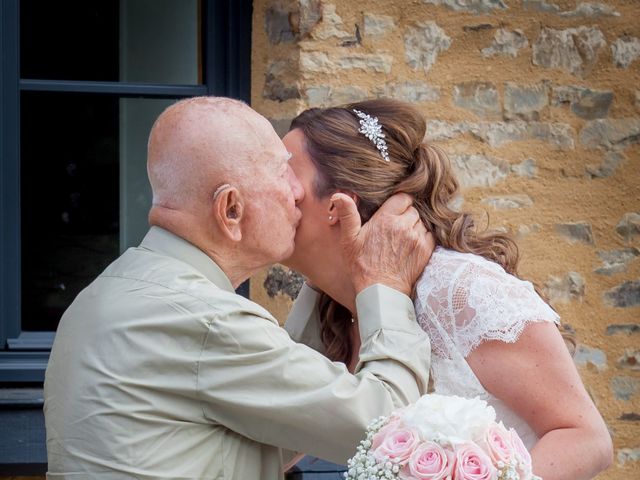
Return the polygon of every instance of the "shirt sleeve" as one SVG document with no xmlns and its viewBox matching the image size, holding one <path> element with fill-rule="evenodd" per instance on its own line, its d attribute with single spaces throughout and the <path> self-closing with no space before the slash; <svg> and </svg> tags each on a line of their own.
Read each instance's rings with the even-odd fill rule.
<svg viewBox="0 0 640 480">
<path fill-rule="evenodd" d="M 295 342 L 302 343 L 321 353 L 325 354 L 325 349 L 321 340 L 319 326 L 319 309 L 320 293 L 304 283 L 285 322 L 284 328 Z"/>
<path fill-rule="evenodd" d="M 426 391 L 430 361 L 429 339 L 417 324 L 411 300 L 403 294 L 382 285 L 374 285 L 361 292 L 356 300 L 361 327 L 362 344 L 357 374 L 351 375 L 344 364 L 330 361 L 324 356 L 302 344 L 296 343 L 271 319 L 251 312 L 235 311 L 212 320 L 198 367 L 198 389 L 206 418 L 256 441 L 310 454 L 337 463 L 344 463 L 352 455 L 370 420 L 416 400 Z"/>
</svg>

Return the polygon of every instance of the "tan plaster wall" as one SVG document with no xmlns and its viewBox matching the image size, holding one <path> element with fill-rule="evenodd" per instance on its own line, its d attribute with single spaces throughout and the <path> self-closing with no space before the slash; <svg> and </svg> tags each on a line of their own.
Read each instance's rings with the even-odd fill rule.
<svg viewBox="0 0 640 480">
<path fill-rule="evenodd" d="M 477 14 L 467 11 L 455 11 L 437 1 L 367 0 L 296 1 L 260 0 L 254 1 L 252 76 L 252 106 L 270 119 L 281 133 L 291 118 L 310 105 L 338 103 L 378 95 L 381 87 L 409 81 L 440 90 L 439 99 L 415 102 L 429 120 L 446 121 L 449 126 L 460 123 L 509 122 L 504 100 L 507 81 L 528 87 L 545 85 L 551 99 L 555 88 L 572 86 L 613 93 L 613 100 L 603 120 L 624 119 L 631 132 L 624 143 L 605 148 L 587 146 L 581 140 L 581 132 L 597 120 L 578 117 L 567 104 L 545 105 L 534 113 L 542 124 L 566 124 L 573 147 L 557 149 L 548 138 L 512 141 L 496 146 L 469 133 L 433 140 L 451 154 L 478 154 L 506 161 L 507 177 L 491 186 L 465 188 L 463 208 L 489 214 L 491 225 L 503 227 L 517 234 L 522 254 L 521 275 L 545 287 L 552 297 L 567 296 L 552 303 L 567 324 L 573 327 L 584 350 L 579 366 L 584 382 L 610 427 L 616 450 L 615 466 L 597 478 L 622 479 L 640 474 L 640 424 L 636 415 L 640 412 L 640 367 L 636 362 L 640 345 L 638 329 L 640 306 L 614 307 L 605 302 L 604 293 L 626 282 L 640 280 L 640 256 L 627 262 L 622 271 L 608 275 L 593 272 L 603 264 L 598 252 L 638 248 L 640 236 L 626 239 L 615 230 L 625 213 L 640 212 L 640 148 L 636 123 L 640 120 L 640 59 L 636 57 L 626 68 L 616 66 L 612 45 L 621 38 L 640 38 L 640 3 L 636 0 L 610 0 L 599 2 L 609 13 L 573 14 L 582 2 L 571 0 L 503 0 L 507 8 Z M 599 29 L 607 44 L 596 49 L 589 71 L 589 47 L 582 44 L 585 74 L 576 74 L 561 68 L 548 68 L 533 64 L 533 47 L 545 27 L 560 30 L 583 27 Z M 411 68 L 406 59 L 405 34 L 410 27 L 428 21 L 435 22 L 451 40 L 451 47 L 441 52 L 430 70 Z M 497 90 L 499 110 L 474 112 L 455 104 L 454 87 L 463 82 L 489 82 Z M 491 45 L 498 29 L 520 30 L 529 43 L 514 56 L 483 57 L 481 50 Z M 251 296 L 283 320 L 292 301 L 285 294 L 270 296 L 263 285 L 267 271 L 252 280 Z M 533 205 L 501 211 L 480 202 L 490 196 L 527 194 Z M 307 59 L 324 53 L 331 62 L 346 56 L 359 57 L 359 68 L 310 68 Z M 584 223 L 591 227 L 593 243 L 566 238 L 558 233 L 557 224 Z M 369 36 L 364 26 L 364 16 L 371 14 L 389 16 L 395 26 L 382 36 Z M 606 153 L 617 152 L 624 158 L 608 176 L 591 178 L 587 168 L 601 165 Z M 520 176 L 509 169 L 528 159 L 535 161 L 536 171 L 532 178 Z M 570 288 L 551 284 L 553 277 L 561 279 L 575 271 L 584 283 Z M 274 79 L 291 90 L 279 100 L 264 98 L 273 90 Z M 375 71 L 376 61 L 370 55 L 382 55 L 390 61 L 390 73 Z M 289 38 L 273 39 L 274 26 L 280 28 L 288 12 Z M 629 333 L 606 334 L 608 325 L 628 324 Z M 327 86 L 329 93 L 319 100 L 312 90 Z M 288 62 L 284 68 L 271 68 L 276 61 Z M 356 25 L 362 40 L 357 40 Z M 627 361 L 618 362 L 627 353 Z"/>
</svg>

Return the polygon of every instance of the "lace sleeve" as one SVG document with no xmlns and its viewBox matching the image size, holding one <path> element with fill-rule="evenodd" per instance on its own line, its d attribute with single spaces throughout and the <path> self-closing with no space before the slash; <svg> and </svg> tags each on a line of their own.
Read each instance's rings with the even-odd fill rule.
<svg viewBox="0 0 640 480">
<path fill-rule="evenodd" d="M 526 326 L 531 323 L 545 321 L 558 323 L 560 317 L 538 295 L 530 282 L 521 280 L 507 273 L 498 265 L 475 255 L 454 253 L 448 259 L 441 256 L 430 271 L 428 266 L 417 287 L 416 309 L 421 326 L 430 335 L 434 352 L 442 358 L 452 358 L 452 349 L 465 357 L 483 341 L 496 340 L 512 343 L 517 340 Z"/>
</svg>

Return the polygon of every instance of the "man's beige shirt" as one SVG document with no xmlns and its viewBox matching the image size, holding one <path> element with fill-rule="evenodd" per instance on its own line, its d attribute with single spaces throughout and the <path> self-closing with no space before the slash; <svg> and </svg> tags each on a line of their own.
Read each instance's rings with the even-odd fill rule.
<svg viewBox="0 0 640 480">
<path fill-rule="evenodd" d="M 271 315 L 260 306 L 236 294 L 222 270 L 199 249 L 167 231 L 153 227 L 138 248 L 129 249 L 80 294 L 65 313 L 58 329 L 45 379 L 45 409 L 49 478 L 151 479 L 172 478 L 267 480 L 282 478 L 282 464 L 296 450 L 342 464 L 352 454 L 369 420 L 418 398 L 426 389 L 430 352 L 428 338 L 416 324 L 411 299 L 379 284 L 368 288 L 356 298 L 362 329 L 361 365 L 357 375 L 350 375 L 343 364 L 333 363 L 307 346 L 294 342 Z M 293 312 L 303 327 L 315 308 L 316 295 L 308 288 Z"/>
</svg>

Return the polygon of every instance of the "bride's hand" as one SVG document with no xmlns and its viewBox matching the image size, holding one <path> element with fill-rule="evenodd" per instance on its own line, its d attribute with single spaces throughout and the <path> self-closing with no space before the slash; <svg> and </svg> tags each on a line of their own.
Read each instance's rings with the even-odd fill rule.
<svg viewBox="0 0 640 480">
<path fill-rule="evenodd" d="M 339 193 L 333 195 L 331 199 L 337 211 L 341 230 L 341 245 L 346 262 L 349 267 L 352 281 L 357 294 L 367 287 L 376 283 L 380 283 L 410 295 L 414 285 L 427 263 L 435 247 L 434 235 L 427 231 L 413 205 L 413 199 L 409 194 L 400 193 L 390 197 L 363 227 L 355 202 L 347 195 Z"/>
</svg>

